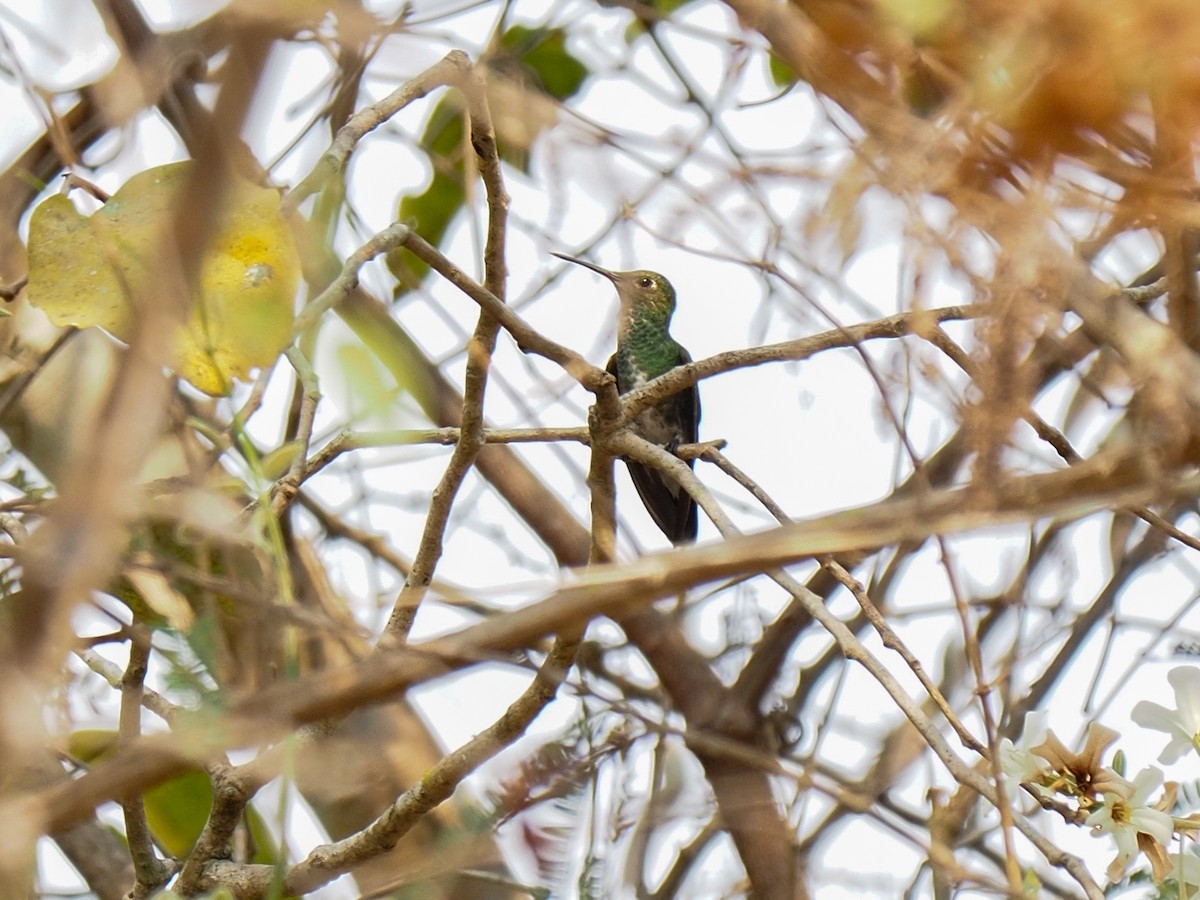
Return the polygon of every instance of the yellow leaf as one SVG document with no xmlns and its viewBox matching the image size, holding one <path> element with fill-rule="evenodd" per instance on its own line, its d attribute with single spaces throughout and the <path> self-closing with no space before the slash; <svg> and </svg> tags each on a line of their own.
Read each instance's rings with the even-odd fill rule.
<svg viewBox="0 0 1200 900">
<path fill-rule="evenodd" d="M 69 735 L 67 749 L 70 754 L 82 762 L 90 764 L 110 758 L 115 752 L 118 745 L 118 737 L 115 731 L 96 729 L 78 729 Z"/>
<path fill-rule="evenodd" d="M 30 273 L 27 296 L 31 304 L 42 309 L 54 324 L 61 326 L 73 325 L 79 327 L 98 326 L 119 337 L 127 335 L 130 313 L 127 293 L 116 271 L 110 264 L 90 220 L 78 213 L 68 198 L 57 194 L 35 208 L 30 221 L 29 264 Z"/>
<path fill-rule="evenodd" d="M 260 470 L 263 477 L 274 480 L 284 476 L 296 460 L 304 452 L 304 443 L 298 439 L 287 442 L 264 456 L 260 462 Z"/>
<path fill-rule="evenodd" d="M 129 567 L 124 574 L 129 582 L 152 611 L 163 617 L 172 628 L 185 632 L 190 631 L 195 621 L 195 614 L 184 596 L 174 589 L 169 581 L 162 573 L 149 568 Z"/>
<path fill-rule="evenodd" d="M 228 394 L 235 378 L 246 378 L 254 368 L 269 366 L 291 342 L 295 291 L 299 276 L 299 261 L 290 230 L 280 214 L 279 193 L 238 178 L 233 185 L 201 260 L 189 318 L 173 340 L 173 365 L 182 377 L 209 394 Z M 103 328 L 119 338 L 128 339 L 133 313 L 131 301 L 164 262 L 158 251 L 164 234 L 169 234 L 177 200 L 195 165 L 186 161 L 148 170 L 133 177 L 91 217 L 80 214 L 65 196 L 50 197 L 31 216 L 29 246 L 30 265 L 28 295 L 31 304 L 42 309 L 55 324 Z"/>
</svg>

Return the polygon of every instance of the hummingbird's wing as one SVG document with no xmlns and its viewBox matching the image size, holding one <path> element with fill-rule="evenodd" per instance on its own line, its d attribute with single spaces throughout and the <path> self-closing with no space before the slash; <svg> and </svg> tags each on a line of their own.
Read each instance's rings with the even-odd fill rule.
<svg viewBox="0 0 1200 900">
<path fill-rule="evenodd" d="M 630 459 L 625 459 L 632 480 L 644 505 L 656 523 L 674 545 L 695 541 L 698 527 L 696 502 L 676 481 L 660 471 Z M 698 390 L 694 385 L 664 400 L 648 413 L 656 412 L 677 428 L 677 438 L 671 441 L 672 445 L 697 442 L 700 408 Z M 617 379 L 619 393 L 625 393 L 630 387 L 621 383 L 614 355 L 608 362 L 606 370 Z M 680 347 L 680 364 L 691 362 L 690 356 Z M 693 460 L 688 460 L 686 465 L 693 466 Z M 674 446 L 667 445 L 666 449 L 673 451 Z"/>
<path fill-rule="evenodd" d="M 674 395 L 680 402 L 685 438 L 681 443 L 698 443 L 698 428 L 701 412 L 701 408 L 698 385 L 694 385 Z M 678 365 L 686 365 L 693 361 L 688 351 L 681 346 L 679 350 L 680 358 Z M 688 465 L 692 465 L 694 461 L 689 461 Z"/>
<path fill-rule="evenodd" d="M 684 438 L 680 443 L 698 443 L 698 428 L 701 412 L 701 408 L 698 385 L 692 385 L 670 398 L 677 403 L 683 425 Z M 698 514 L 696 502 L 680 487 L 680 492 L 687 501 L 687 516 L 682 526 L 683 542 L 695 541 L 698 529 Z M 680 365 L 684 365 L 692 362 L 692 358 L 686 349 L 680 346 Z M 694 460 L 688 459 L 687 464 L 690 468 L 694 468 Z M 673 543 L 681 542 L 673 539 Z"/>
</svg>

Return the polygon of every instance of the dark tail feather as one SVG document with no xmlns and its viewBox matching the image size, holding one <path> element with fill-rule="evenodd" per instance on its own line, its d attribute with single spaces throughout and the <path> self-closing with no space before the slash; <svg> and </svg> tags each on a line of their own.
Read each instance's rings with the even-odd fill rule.
<svg viewBox="0 0 1200 900">
<path fill-rule="evenodd" d="M 631 460 L 625 460 L 635 486 L 647 510 L 658 526 L 673 544 L 678 545 L 692 542 L 696 539 L 698 528 L 697 504 L 682 487 L 657 470 Z"/>
</svg>

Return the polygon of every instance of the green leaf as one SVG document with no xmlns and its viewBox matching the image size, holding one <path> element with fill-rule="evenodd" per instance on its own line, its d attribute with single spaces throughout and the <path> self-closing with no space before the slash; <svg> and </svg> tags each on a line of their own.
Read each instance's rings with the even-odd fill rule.
<svg viewBox="0 0 1200 900">
<path fill-rule="evenodd" d="M 460 173 L 449 175 L 436 171 L 429 187 L 418 195 L 402 197 L 397 218 L 435 247 L 440 245 L 450 224 L 465 201 L 465 192 Z M 398 293 L 418 287 L 428 272 L 428 266 L 405 249 L 390 251 L 387 258 L 389 268 L 400 283 Z"/>
<path fill-rule="evenodd" d="M 906 103 L 915 114 L 927 118 L 942 108 L 951 93 L 949 87 L 918 55 L 903 78 L 903 96 Z"/>
<path fill-rule="evenodd" d="M 523 171 L 528 171 L 529 151 L 534 141 L 557 120 L 557 103 L 576 94 L 590 73 L 583 63 L 566 50 L 566 32 L 562 29 L 513 25 L 501 36 L 494 54 L 488 59 L 487 84 L 489 104 L 497 135 L 497 150 L 502 159 Z M 467 124 L 461 96 L 451 91 L 436 104 L 418 143 L 429 155 L 434 174 L 427 189 L 401 199 L 397 217 L 434 246 L 439 246 L 466 200 L 464 155 L 471 151 L 465 137 Z M 388 266 L 399 282 L 397 295 L 418 286 L 428 273 L 428 267 L 403 249 L 388 254 Z"/>
<path fill-rule="evenodd" d="M 797 74 L 792 68 L 773 52 L 768 52 L 768 63 L 769 73 L 774 83 L 780 87 L 788 87 L 795 84 L 798 80 Z"/>
<path fill-rule="evenodd" d="M 202 832 L 212 808 L 212 790 L 208 775 L 202 769 L 196 768 L 148 789 L 142 795 L 148 827 L 155 841 L 170 855 L 180 859 L 185 858 Z M 90 765 L 101 763 L 117 754 L 118 738 L 116 731 L 97 729 L 79 729 L 69 736 L 68 749 L 73 756 Z M 254 841 L 255 851 L 252 862 L 273 865 L 278 861 L 278 852 L 265 821 L 252 806 L 246 806 L 245 822 Z"/>
<path fill-rule="evenodd" d="M 654 10 L 657 14 L 654 18 L 638 16 L 627 27 L 624 34 L 624 38 L 628 44 L 645 32 L 648 24 L 669 18 L 674 12 L 694 1 L 692 0 L 651 0 L 644 4 Z"/>
<path fill-rule="evenodd" d="M 191 850 L 202 831 L 212 807 L 212 789 L 207 773 L 198 770 L 185 773 L 147 790 L 143 795 L 147 823 L 155 839 L 167 853 L 177 858 L 184 858 Z"/>
<path fill-rule="evenodd" d="M 153 787 L 144 792 L 143 797 L 147 821 L 154 839 L 168 854 L 182 859 L 191 849 L 202 830 L 212 806 L 212 793 L 208 775 L 197 768 Z M 87 764 L 98 764 L 114 756 L 118 748 L 118 737 L 116 731 L 96 729 L 80 729 L 70 735 L 68 747 L 71 754 Z"/>
<path fill-rule="evenodd" d="M 347 402 L 352 412 L 352 419 L 357 422 L 367 421 L 385 427 L 392 426 L 397 409 L 397 386 L 386 378 L 384 370 L 376 358 L 361 343 L 347 342 L 336 348 L 340 368 L 348 388 Z"/>
<path fill-rule="evenodd" d="M 573 96 L 578 91 L 589 74 L 587 67 L 566 49 L 566 31 L 559 28 L 532 28 L 521 25 L 514 25 L 505 32 L 500 41 L 501 46 L 511 51 L 528 72 L 535 77 L 539 86 L 547 93 L 561 101 Z"/>
</svg>

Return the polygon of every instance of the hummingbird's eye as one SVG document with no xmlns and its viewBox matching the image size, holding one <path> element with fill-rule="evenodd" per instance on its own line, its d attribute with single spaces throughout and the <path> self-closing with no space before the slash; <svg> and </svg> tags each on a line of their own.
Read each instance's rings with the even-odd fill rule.
<svg viewBox="0 0 1200 900">
<path fill-rule="evenodd" d="M 649 276 L 642 276 L 638 281 L 638 285 L 643 288 L 650 288 L 654 286 L 654 280 Z"/>
</svg>

